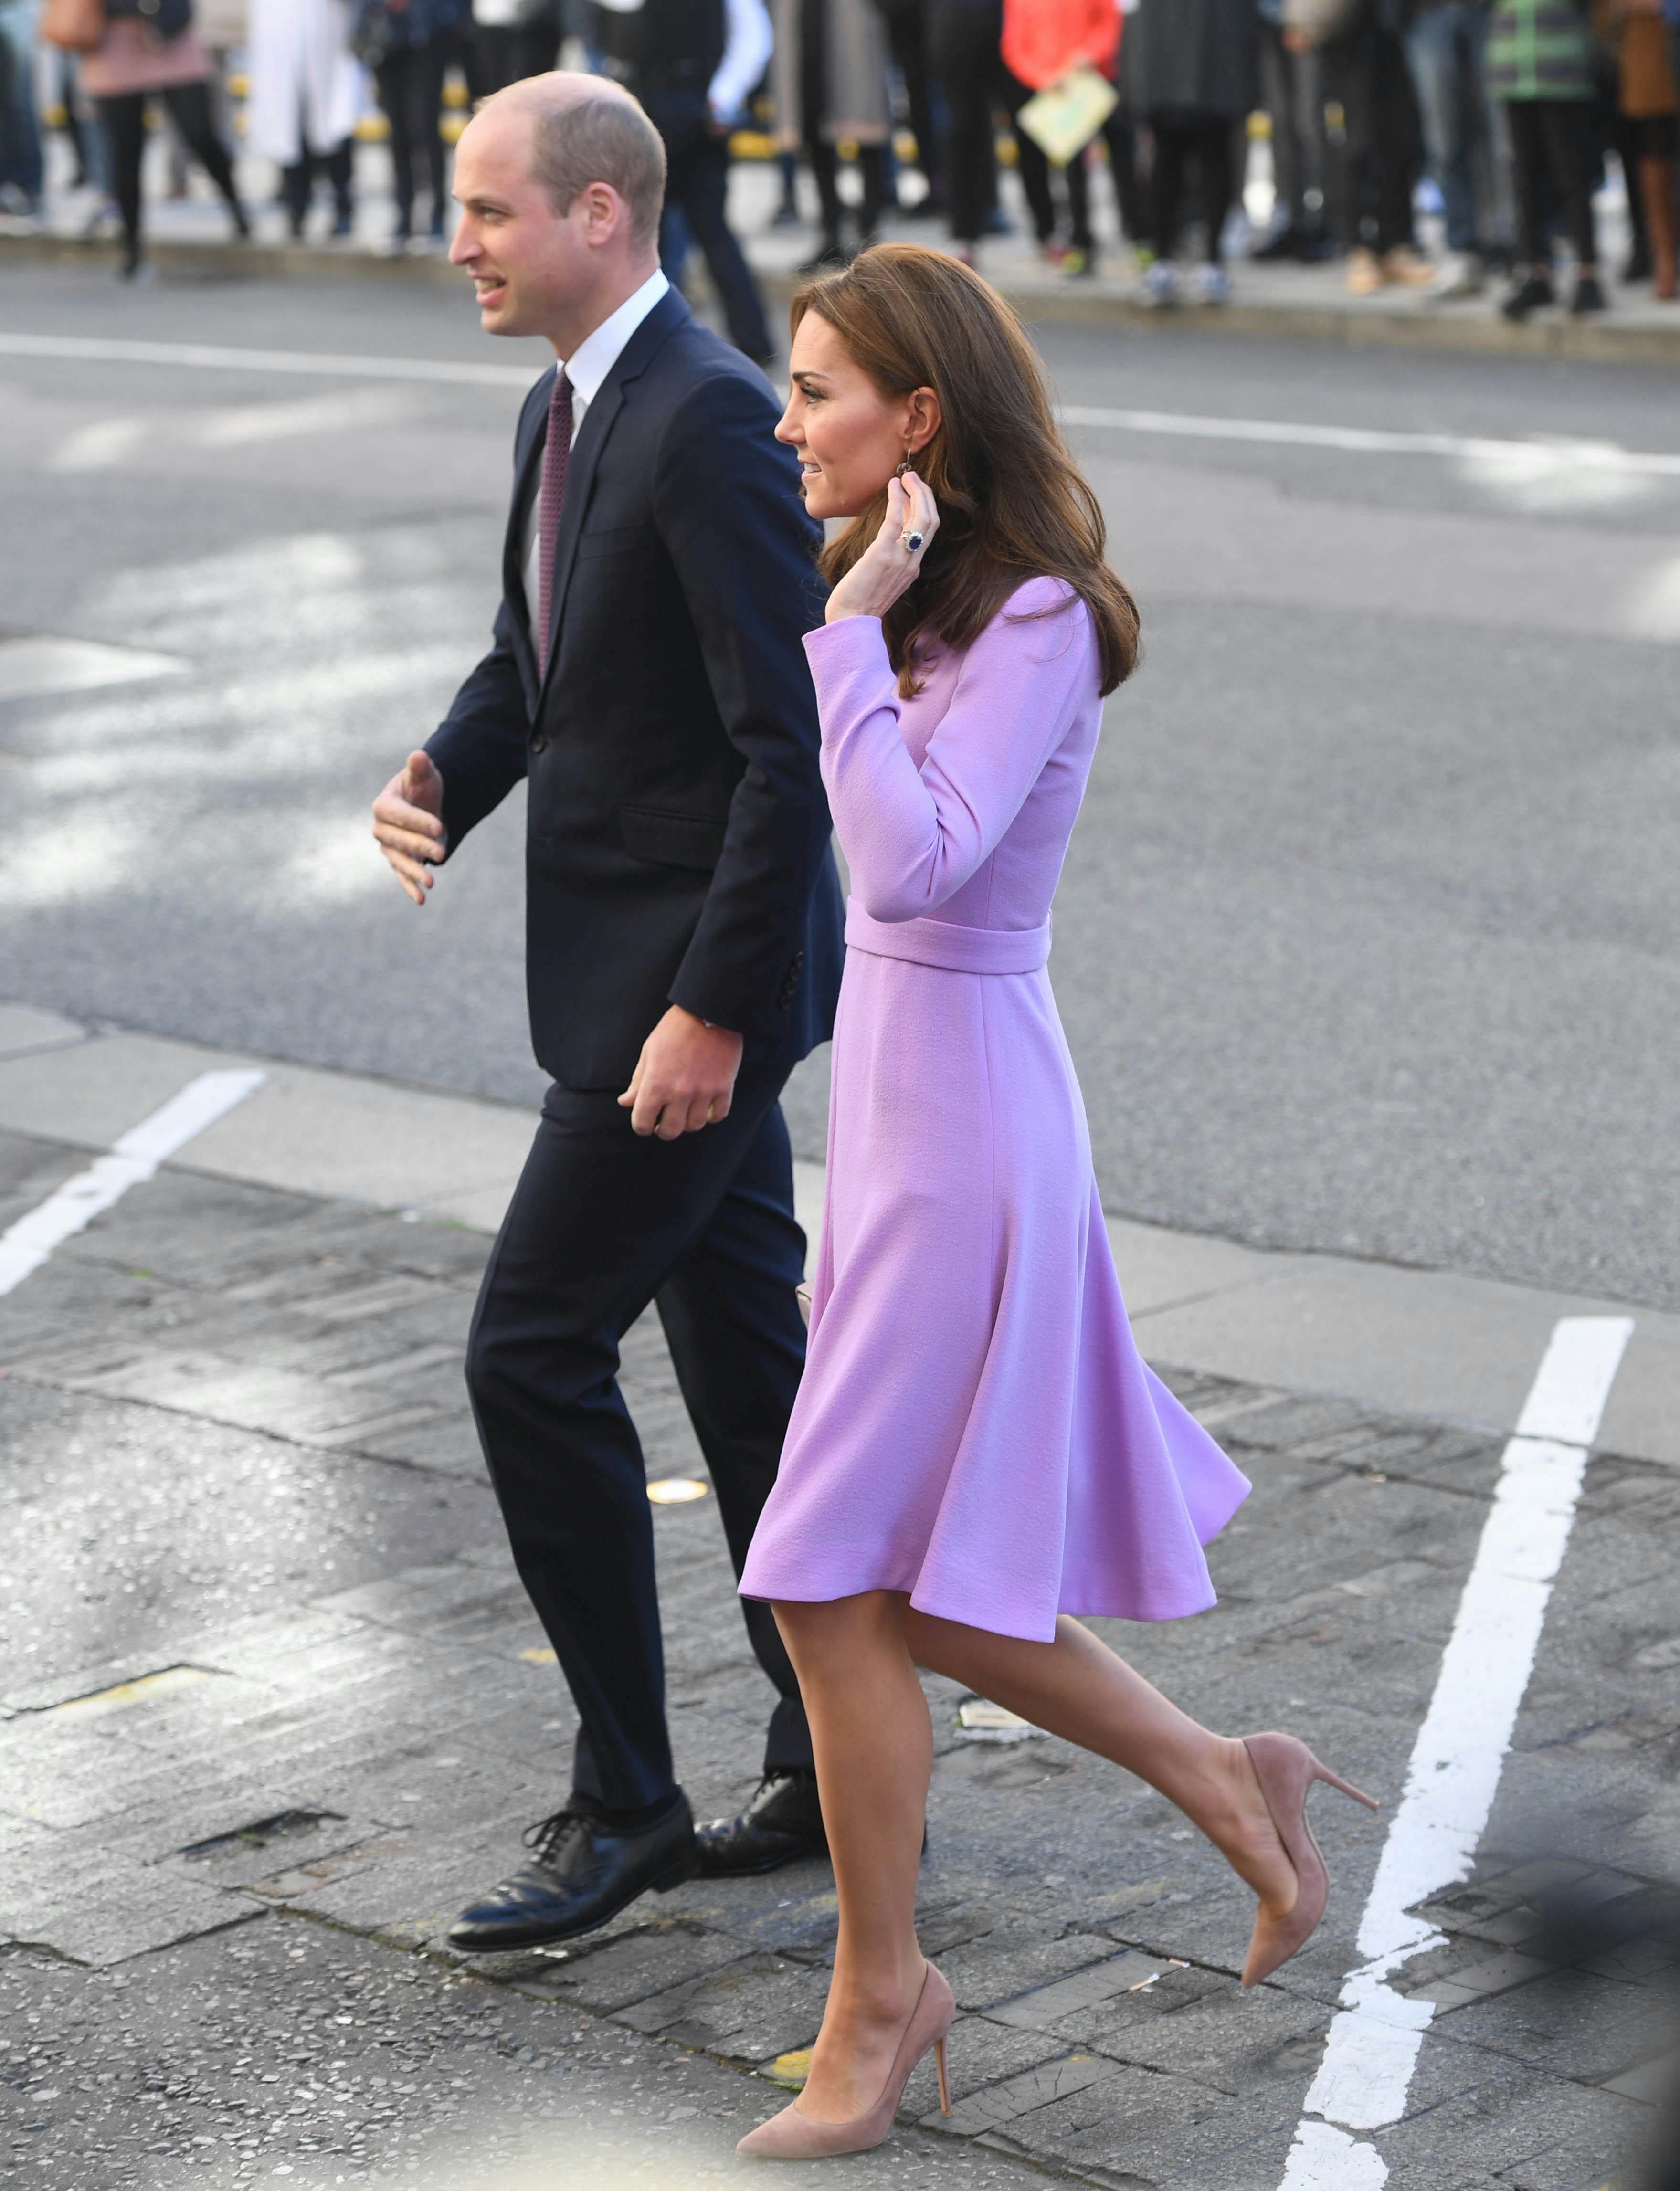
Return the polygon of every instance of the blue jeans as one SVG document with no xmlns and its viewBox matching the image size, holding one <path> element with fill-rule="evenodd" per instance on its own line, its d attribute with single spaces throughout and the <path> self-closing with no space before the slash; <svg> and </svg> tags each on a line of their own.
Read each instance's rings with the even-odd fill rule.
<svg viewBox="0 0 1680 2191">
<path fill-rule="evenodd" d="M 15 185 L 32 205 L 40 200 L 43 185 L 43 157 L 36 105 L 34 77 L 36 0 L 0 0 L 0 183 Z"/>
<path fill-rule="evenodd" d="M 1487 141 L 1493 129 L 1484 82 L 1484 64 L 1489 10 L 1475 0 L 1439 0 L 1416 17 L 1406 32 L 1407 54 L 1419 105 L 1428 169 L 1443 196 L 1449 248 L 1457 253 L 1475 250 L 1479 239 L 1472 155 L 1478 140 Z"/>
</svg>

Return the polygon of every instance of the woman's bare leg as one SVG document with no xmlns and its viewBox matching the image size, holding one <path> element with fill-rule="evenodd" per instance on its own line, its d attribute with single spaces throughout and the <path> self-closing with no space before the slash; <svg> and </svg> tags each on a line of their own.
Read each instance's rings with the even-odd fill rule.
<svg viewBox="0 0 1680 2191">
<path fill-rule="evenodd" d="M 1211 1733 L 1181 1711 L 1081 1624 L 1069 1616 L 1059 1616 L 1053 1642 L 1034 1643 L 911 1612 L 906 1613 L 903 1631 L 914 1660 L 1050 1731 L 1122 1766 L 1161 1791 L 1202 1830 L 1256 1892 L 1268 1916 L 1281 1917 L 1294 1906 L 1298 1887 L 1243 1743 Z"/>
<path fill-rule="evenodd" d="M 834 1869 L 840 1920 L 833 1979 L 800 2111 L 825 2121 L 848 2120 L 874 2105 L 886 2085 L 901 2036 L 920 1997 L 925 1966 L 914 1930 L 915 1895 L 931 1760 L 931 1731 L 925 1702 L 905 1637 L 906 1599 L 899 1593 L 878 1591 L 823 1603 L 775 1602 L 776 1617 L 797 1673 L 812 1738 L 823 1821 Z"/>
</svg>

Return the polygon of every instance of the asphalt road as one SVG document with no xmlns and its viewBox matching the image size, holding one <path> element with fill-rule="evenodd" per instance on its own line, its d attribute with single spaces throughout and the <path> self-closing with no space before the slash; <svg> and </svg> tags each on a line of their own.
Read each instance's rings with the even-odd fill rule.
<svg viewBox="0 0 1680 2191">
<path fill-rule="evenodd" d="M 1054 977 L 1086 1092 L 1103 1195 L 1111 1209 L 1244 1238 L 1452 1266 L 1669 1306 L 1680 1305 L 1680 1187 L 1671 1155 L 1680 1027 L 1672 847 L 1679 797 L 1680 471 L 1581 460 L 1581 442 L 1680 455 L 1680 407 L 1660 371 L 1048 326 L 1040 339 L 1068 406 L 1264 425 L 1250 441 L 1092 422 L 1073 429 L 1145 617 L 1144 672 L 1117 697 L 1058 902 Z M 483 828 L 422 915 L 396 891 L 367 836 L 366 801 L 436 719 L 488 634 L 517 388 L 19 356 L 0 349 L 0 625 L 162 652 L 185 667 L 152 681 L 0 701 L 0 994 L 129 1026 L 515 1099 L 538 1092 L 523 1028 L 519 802 Z M 95 273 L 9 265 L 0 332 L 539 367 L 532 347 L 487 344 L 464 298 L 405 282 L 169 282 L 127 295 Z M 1279 426 L 1446 437 L 1436 448 L 1301 446 Z M 791 1099 L 801 1152 L 822 1154 L 821 1061 Z"/>
</svg>

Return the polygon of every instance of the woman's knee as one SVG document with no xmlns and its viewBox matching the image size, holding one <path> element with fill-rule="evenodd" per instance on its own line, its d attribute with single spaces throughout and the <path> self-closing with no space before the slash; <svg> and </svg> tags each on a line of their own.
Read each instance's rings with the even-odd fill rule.
<svg viewBox="0 0 1680 2191">
<path fill-rule="evenodd" d="M 904 1649 L 905 1595 L 895 1591 L 874 1591 L 826 1601 L 772 1601 L 772 1609 L 789 1653 L 804 1682 L 807 1665 L 815 1671 L 855 1663 L 859 1653 L 882 1648 Z"/>
</svg>

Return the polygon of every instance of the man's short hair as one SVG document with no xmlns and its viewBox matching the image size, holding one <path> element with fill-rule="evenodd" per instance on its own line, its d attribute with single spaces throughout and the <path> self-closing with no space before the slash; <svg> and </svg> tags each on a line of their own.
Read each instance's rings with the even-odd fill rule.
<svg viewBox="0 0 1680 2191">
<path fill-rule="evenodd" d="M 593 96 L 540 111 L 536 118 L 532 169 L 561 216 L 568 213 L 578 195 L 591 183 L 603 182 L 614 188 L 629 209 L 633 240 L 641 246 L 652 242 L 657 235 L 665 186 L 666 162 L 663 140 L 639 104 L 627 94 Z"/>
</svg>

